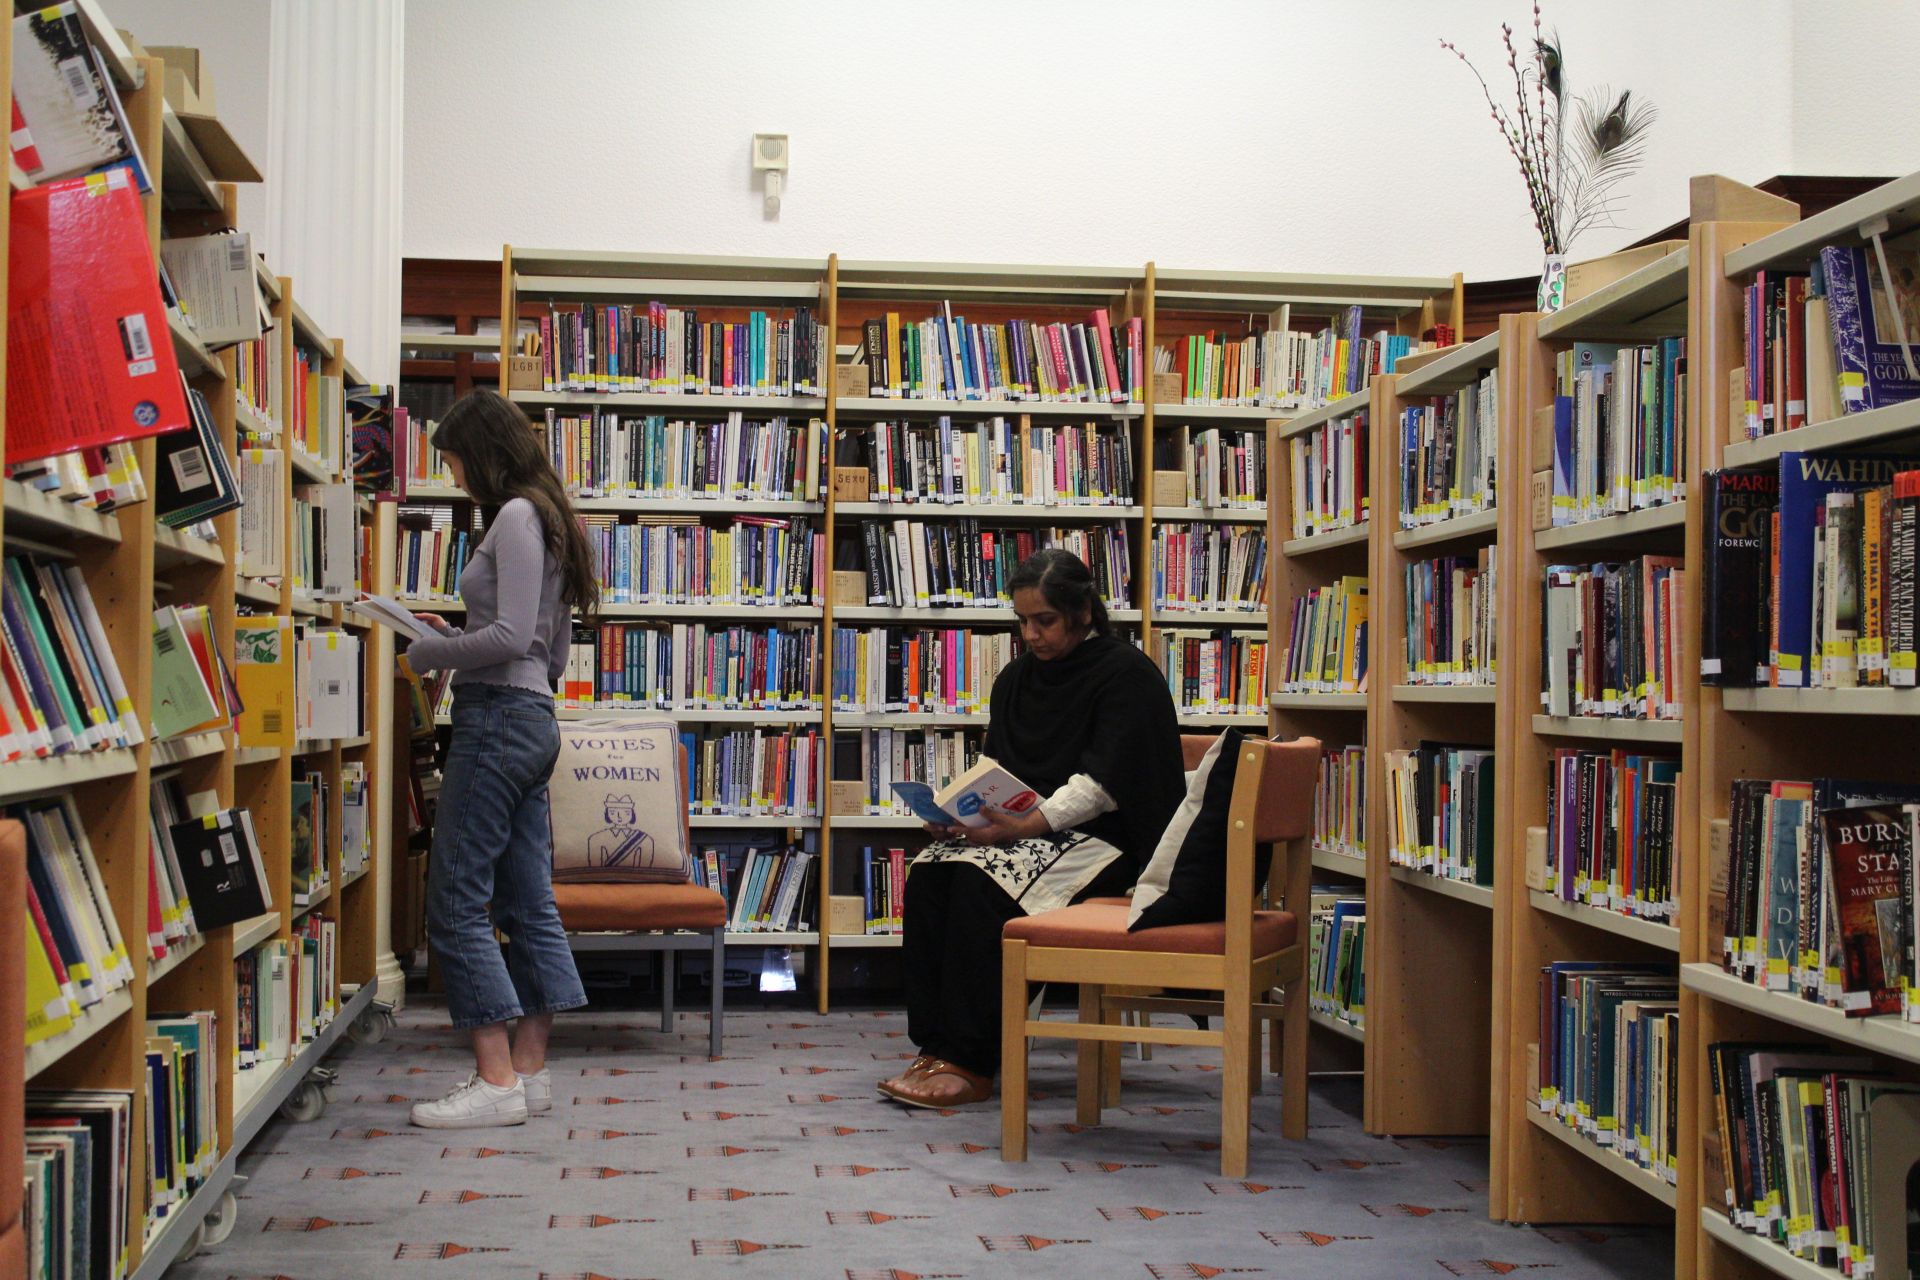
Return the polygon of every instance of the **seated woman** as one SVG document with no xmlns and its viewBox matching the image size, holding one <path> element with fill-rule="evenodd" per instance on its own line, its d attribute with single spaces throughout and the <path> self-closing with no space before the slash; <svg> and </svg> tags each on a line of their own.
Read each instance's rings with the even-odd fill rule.
<svg viewBox="0 0 1920 1280">
<path fill-rule="evenodd" d="M 1183 761 L 1174 706 L 1163 675 L 1143 651 L 1113 635 L 1089 567 L 1068 551 L 1048 548 L 1020 563 L 1009 584 L 1026 651 L 1003 669 L 992 688 L 985 754 L 1045 798 L 1025 815 L 990 813 L 987 827 L 928 828 L 940 837 L 915 857 L 906 881 L 903 942 L 907 974 L 908 1034 L 921 1053 L 905 1072 L 879 1085 L 883 1094 L 911 1105 L 940 1108 L 988 1100 L 1000 1058 L 1001 930 L 1009 919 L 1131 889 L 1184 795 Z"/>
</svg>

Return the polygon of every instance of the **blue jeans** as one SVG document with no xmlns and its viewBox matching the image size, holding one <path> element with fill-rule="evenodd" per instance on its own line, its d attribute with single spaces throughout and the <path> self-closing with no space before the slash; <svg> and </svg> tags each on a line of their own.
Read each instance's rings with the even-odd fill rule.
<svg viewBox="0 0 1920 1280">
<path fill-rule="evenodd" d="M 456 687 L 452 713 L 452 733 L 437 805 L 428 882 L 428 935 L 443 972 L 453 1026 L 461 1030 L 530 1015 L 582 1008 L 587 1002 L 557 910 L 552 889 L 548 783 L 559 753 L 559 735 L 550 696 L 507 685 L 467 684 Z M 495 926 L 510 939 L 509 959 L 504 962 L 493 932 Z"/>
</svg>

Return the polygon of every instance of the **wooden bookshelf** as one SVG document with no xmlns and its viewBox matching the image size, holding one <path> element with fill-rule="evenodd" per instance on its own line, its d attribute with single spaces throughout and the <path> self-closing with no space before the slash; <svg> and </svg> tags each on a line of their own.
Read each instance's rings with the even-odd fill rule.
<svg viewBox="0 0 1920 1280">
<path fill-rule="evenodd" d="M 1503 329 L 1424 363 L 1414 372 L 1376 379 L 1369 422 L 1371 517 L 1369 576 L 1369 693 L 1365 792 L 1368 838 L 1366 1127 L 1376 1133 L 1477 1134 L 1488 1130 L 1495 890 L 1393 863 L 1390 846 L 1392 820 L 1387 753 L 1412 750 L 1426 742 L 1495 747 L 1497 686 L 1415 685 L 1405 657 L 1409 620 L 1404 582 L 1408 567 L 1440 555 L 1474 556 L 1481 546 L 1495 545 L 1503 506 L 1413 529 L 1401 529 L 1402 413 L 1470 386 L 1499 365 L 1507 331 Z M 1505 467 L 1495 467 L 1503 499 L 1513 491 Z M 1508 672 L 1505 644 L 1498 647 L 1499 674 Z M 1505 397 L 1498 436 L 1509 435 Z"/>
<path fill-rule="evenodd" d="M 1686 332 L 1686 254 L 1677 253 L 1549 316 L 1503 316 L 1500 379 L 1500 698 L 1497 729 L 1496 846 L 1493 1031 L 1494 1110 L 1491 1120 L 1491 1215 L 1513 1222 L 1673 1222 L 1674 1187 L 1538 1111 L 1535 1071 L 1539 1021 L 1537 976 L 1542 965 L 1558 960 L 1673 961 L 1677 930 L 1559 899 L 1530 886 L 1525 854 L 1528 830 L 1546 825 L 1548 781 L 1555 747 L 1609 750 L 1611 745 L 1657 744 L 1691 768 L 1683 722 L 1542 715 L 1541 576 L 1549 564 L 1607 559 L 1649 551 L 1678 552 L 1683 547 L 1684 503 L 1562 528 L 1536 528 L 1527 488 L 1529 477 L 1552 466 L 1551 453 L 1536 455 L 1535 415 L 1553 405 L 1555 353 L 1571 342 L 1635 342 Z M 1696 670 L 1697 637 L 1688 631 L 1680 669 Z M 1683 865 L 1694 855 L 1682 815 L 1676 857 Z"/>
<path fill-rule="evenodd" d="M 133 1095 L 129 1182 L 135 1190 L 128 1259 L 129 1275 L 148 1280 L 201 1240 L 201 1223 L 216 1209 L 229 1226 L 236 1207 L 228 1194 L 234 1163 L 259 1125 L 243 1125 L 246 1086 L 233 1061 L 234 957 L 292 929 L 289 765 L 280 752 L 240 747 L 226 730 L 83 755 L 12 763 L 0 783 L 0 802 L 64 792 L 76 800 L 117 923 L 135 958 L 130 984 L 87 1011 L 71 1031 L 31 1047 L 26 1054 L 31 1087 L 124 1089 Z M 151 610 L 155 603 L 206 604 L 212 613 L 212 641 L 225 655 L 233 653 L 235 617 L 242 611 L 287 613 L 289 586 L 244 580 L 237 575 L 238 516 L 231 512 L 214 517 L 211 542 L 160 524 L 151 499 L 105 514 L 65 504 L 8 479 L 0 484 L 0 533 L 8 549 L 58 554 L 80 567 L 101 617 L 109 646 L 143 720 L 154 693 Z M 222 804 L 249 808 L 260 841 L 277 910 L 252 923 L 204 930 L 150 963 L 145 950 L 150 786 L 162 774 L 176 775 L 187 792 L 212 791 Z M 215 1046 L 218 1152 L 214 1175 L 147 1234 L 140 1229 L 138 1189 L 144 1178 L 145 1021 L 157 1013 L 203 1009 L 217 1013 L 221 1042 Z M 80 15 L 120 89 L 154 189 L 145 199 L 148 232 L 156 256 L 161 235 L 192 235 L 236 225 L 236 191 L 212 180 L 190 137 L 163 101 L 164 66 L 158 58 L 132 55 L 94 0 L 80 0 Z M 298 1047 L 281 1095 L 261 1099 L 261 1124 L 373 1000 L 373 878 L 342 884 L 337 847 L 328 847 L 330 896 L 312 907 L 339 921 L 340 1011 L 316 1039 Z M 242 411 L 234 389 L 236 351 L 213 352 L 177 319 L 167 335 L 184 372 L 208 403 L 216 428 L 231 451 Z M 339 751 L 335 748 L 322 764 L 335 805 L 328 831 L 338 835 Z M 279 323 L 293 304 L 290 281 L 272 281 L 268 291 Z M 146 439 L 133 448 L 151 489 L 155 474 L 156 446 Z M 290 457 L 281 484 L 294 483 Z M 14 190 L 31 185 L 15 170 Z M 368 785 L 385 785 L 376 768 Z"/>
<path fill-rule="evenodd" d="M 1725 394 L 1730 372 L 1743 364 L 1743 290 L 1757 269 L 1805 270 L 1824 244 L 1861 244 L 1860 226 L 1884 216 L 1894 236 L 1917 223 L 1920 174 L 1906 176 L 1800 222 L 1794 206 L 1757 192 L 1745 192 L 1741 219 L 1694 224 L 1691 239 L 1693 292 L 1689 355 L 1698 394 L 1698 468 L 1772 465 L 1782 451 L 1910 447 L 1920 433 L 1920 402 L 1909 402 L 1747 441 Z M 1908 716 L 1913 708 L 1891 689 L 1700 689 L 1696 694 L 1689 731 L 1698 750 L 1693 838 L 1696 848 L 1709 849 L 1715 823 L 1728 817 L 1731 784 L 1735 778 L 1851 777 L 1909 782 L 1920 775 L 1920 741 L 1891 721 L 1860 718 Z M 1846 1018 L 1840 1011 L 1746 983 L 1722 970 L 1710 899 L 1717 891 L 1703 858 L 1690 865 L 1681 928 L 1683 1039 L 1687 1070 L 1682 1079 L 1682 1111 L 1704 1116 L 1713 1102 L 1706 1053 L 1712 1043 L 1730 1040 L 1791 1040 L 1869 1052 L 1893 1074 L 1912 1080 L 1920 1071 L 1920 1027 L 1889 1017 Z M 1710 1153 L 1718 1144 L 1711 1125 L 1700 1124 L 1684 1136 L 1678 1215 L 1693 1227 L 1688 1265 L 1700 1280 L 1773 1276 L 1836 1276 L 1728 1223 L 1720 1189 L 1707 1174 Z M 1688 511 L 1688 557 L 1703 555 L 1707 534 L 1703 511 Z M 1701 587 L 1689 582 L 1689 607 L 1697 607 Z"/>
</svg>

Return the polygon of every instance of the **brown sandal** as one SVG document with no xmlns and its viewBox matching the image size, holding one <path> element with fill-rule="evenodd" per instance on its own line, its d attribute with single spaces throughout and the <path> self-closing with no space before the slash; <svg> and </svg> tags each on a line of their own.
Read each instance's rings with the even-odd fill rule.
<svg viewBox="0 0 1920 1280">
<path fill-rule="evenodd" d="M 942 1110 L 987 1101 L 993 1097 L 993 1083 L 990 1079 L 941 1059 L 933 1059 L 916 1073 L 911 1070 L 897 1085 L 881 1084 L 881 1091 L 892 1098 L 907 1105 L 928 1109 Z M 926 1088 L 927 1083 L 937 1076 L 953 1076 L 967 1084 L 966 1090 L 951 1096 L 941 1096 L 930 1093 Z"/>
</svg>

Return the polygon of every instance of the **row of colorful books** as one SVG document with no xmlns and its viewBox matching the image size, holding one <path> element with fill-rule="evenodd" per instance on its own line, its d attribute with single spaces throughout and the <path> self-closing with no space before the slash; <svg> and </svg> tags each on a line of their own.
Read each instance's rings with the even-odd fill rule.
<svg viewBox="0 0 1920 1280">
<path fill-rule="evenodd" d="M 24 964 L 27 1018 L 25 1043 L 31 1045 L 70 1029 L 75 1018 L 127 985 L 134 977 L 132 961 L 73 796 L 65 794 L 12 807 L 4 815 L 22 822 L 26 832 L 27 910 L 29 923 Z"/>
<path fill-rule="evenodd" d="M 1309 928 L 1310 1009 L 1361 1030 L 1365 1027 L 1366 982 L 1365 963 L 1366 899 L 1318 889 L 1312 894 Z"/>
<path fill-rule="evenodd" d="M 1083 424 L 1037 424 L 1003 415 L 959 421 L 945 415 L 930 419 L 883 421 L 840 427 L 836 465 L 866 468 L 870 502 L 1040 505 L 1124 505 L 1137 501 L 1132 432 L 1123 426 L 1091 422 Z"/>
<path fill-rule="evenodd" d="M 347 407 L 345 382 L 341 376 L 322 372 L 326 355 L 319 350 L 297 345 L 294 351 L 293 385 L 285 436 L 291 447 L 314 459 L 328 475 L 339 473 L 347 456 Z"/>
<path fill-rule="evenodd" d="M 940 312 L 919 322 L 893 311 L 864 322 L 859 357 L 867 369 L 870 396 L 916 399 L 1125 403 L 1144 399 L 1144 325 L 1137 316 L 1115 327 L 1105 308 L 1093 311 L 1086 322 L 1042 324 L 1026 320 L 974 323 L 952 313 L 951 303 L 943 303 Z"/>
<path fill-rule="evenodd" d="M 1176 375 L 1183 405 L 1291 408 L 1300 405 L 1308 393 L 1310 365 L 1315 361 L 1314 335 L 1273 326 L 1263 331 L 1238 338 L 1208 330 L 1162 346 L 1155 352 L 1155 372 Z"/>
<path fill-rule="evenodd" d="M 1400 488 L 1399 524 L 1404 530 L 1495 508 L 1498 441 L 1498 370 L 1489 370 L 1477 381 L 1457 391 L 1406 407 L 1401 415 Z"/>
<path fill-rule="evenodd" d="M 833 339 L 811 307 L 795 307 L 789 315 L 751 309 L 741 321 L 702 320 L 698 310 L 674 308 L 656 301 L 643 304 L 583 304 L 576 308 L 551 307 L 539 320 L 538 347 L 544 390 L 613 393 L 823 395 L 824 367 L 831 359 Z"/>
<path fill-rule="evenodd" d="M 8 555 L 0 567 L 0 687 L 0 762 L 88 752 L 137 744 L 146 736 L 80 566 L 48 558 Z"/>
<path fill-rule="evenodd" d="M 277 435 L 284 413 L 284 394 L 282 382 L 282 348 L 278 333 L 272 333 L 259 339 L 241 342 L 236 347 L 234 390 L 237 400 L 249 413 L 240 420 L 246 430 L 248 415 L 269 437 Z"/>
<path fill-rule="evenodd" d="M 1541 1113 L 1618 1157 L 1671 1185 L 1677 1181 L 1679 1134 L 1678 1090 L 1681 1071 L 1677 972 L 1673 965 L 1636 965 L 1569 961 L 1542 966 L 1539 977 L 1537 1105 Z"/>
<path fill-rule="evenodd" d="M 76 507 L 106 513 L 148 501 L 151 495 L 148 482 L 133 443 L 118 443 L 59 453 L 48 457 L 11 462 L 5 467 L 6 475 L 33 490 Z"/>
<path fill-rule="evenodd" d="M 1494 685 L 1497 675 L 1498 583 L 1494 546 L 1481 547 L 1473 556 L 1445 556 L 1406 564 L 1403 576 L 1405 621 L 1403 681 L 1415 685 Z"/>
<path fill-rule="evenodd" d="M 993 682 L 1002 668 L 1025 649 L 1017 633 L 956 628 L 874 627 L 864 628 L 834 628 L 833 703 L 836 712 L 895 712 L 965 714 L 986 712 Z"/>
<path fill-rule="evenodd" d="M 1363 410 L 1333 419 L 1287 439 L 1291 509 L 1289 537 L 1302 538 L 1352 527 L 1370 518 L 1369 433 L 1368 413 Z"/>
<path fill-rule="evenodd" d="M 453 477 L 444 455 L 432 442 L 439 425 L 436 420 L 409 415 L 394 447 L 401 452 L 403 493 L 420 486 L 453 487 Z"/>
<path fill-rule="evenodd" d="M 862 519 L 860 527 L 869 605 L 901 607 L 1010 607 L 1009 579 L 1019 564 L 1041 548 L 1060 547 L 1078 556 L 1092 571 L 1097 589 L 1112 607 L 1131 607 L 1132 567 L 1127 526 L 1122 523 L 1069 527 L 1049 526 L 994 527 L 971 517 L 943 521 Z"/>
<path fill-rule="evenodd" d="M 1920 384 L 1905 351 L 1920 334 L 1920 242 L 1909 234 L 1889 238 L 1884 245 L 1831 245 L 1821 249 L 1809 272 L 1761 270 L 1744 290 L 1745 400 L 1742 422 L 1745 438 L 1758 438 L 1920 397 Z"/>
<path fill-rule="evenodd" d="M 1920 641 L 1916 635 L 1916 576 L 1920 574 L 1920 459 L 1849 453 L 1816 454 L 1787 451 L 1778 456 L 1777 470 L 1709 471 L 1705 482 L 1712 517 L 1707 544 L 1707 591 L 1701 662 L 1703 683 L 1725 686 L 1757 685 L 1787 688 L 1914 687 L 1920 664 Z"/>
<path fill-rule="evenodd" d="M 1531 837 L 1527 849 L 1527 885 L 1570 903 L 1661 923 L 1676 923 L 1679 909 L 1679 804 L 1680 762 L 1675 758 L 1618 750 L 1603 753 L 1557 747 L 1549 760 L 1545 829 L 1536 843 Z"/>
<path fill-rule="evenodd" d="M 1719 945 L 1722 967 L 1744 981 L 1843 1011 L 1848 1017 L 1894 1016 L 1920 1023 L 1920 980 L 1915 976 L 1916 901 L 1913 876 L 1916 816 L 1920 816 L 1920 785 L 1819 779 L 1809 781 L 1740 779 L 1733 781 L 1723 854 L 1717 832 L 1712 856 L 1725 859 L 1725 901 L 1710 901 L 1709 946 Z"/>
<path fill-rule="evenodd" d="M 460 575 L 482 536 L 474 529 L 438 522 L 428 527 L 398 527 L 396 543 L 396 586 L 401 595 L 408 598 L 428 600 L 455 600 L 459 598 Z"/>
<path fill-rule="evenodd" d="M 1325 587 L 1313 587 L 1295 597 L 1290 613 L 1287 648 L 1278 691 L 1288 693 L 1350 693 L 1367 691 L 1369 645 L 1367 581 L 1364 577 L 1346 576 Z"/>
<path fill-rule="evenodd" d="M 1570 525 L 1682 500 L 1686 495 L 1687 354 L 1685 338 L 1672 337 L 1641 346 L 1578 342 L 1556 355 L 1556 381 L 1550 453 L 1536 447 L 1536 456 L 1551 456 L 1551 524 Z"/>
<path fill-rule="evenodd" d="M 1366 855 L 1366 750 L 1364 746 L 1323 747 L 1316 784 L 1314 802 L 1313 845 L 1332 852 L 1361 857 Z"/>
<path fill-rule="evenodd" d="M 861 861 L 861 879 L 864 931 L 867 936 L 904 934 L 904 905 L 907 851 L 902 847 L 879 849 L 863 845 Z"/>
<path fill-rule="evenodd" d="M 1268 642 L 1263 638 L 1231 631 L 1160 629 L 1153 634 L 1159 664 L 1164 673 L 1178 713 L 1184 714 L 1267 714 Z"/>
<path fill-rule="evenodd" d="M 862 815 L 912 816 L 913 810 L 892 792 L 893 782 L 923 782 L 939 792 L 977 762 L 981 748 L 981 730 L 861 728 L 852 733 L 835 733 L 834 781 L 837 785 L 851 783 L 860 787 Z M 846 812 L 843 806 L 836 804 L 835 813 Z"/>
<path fill-rule="evenodd" d="M 1198 428 L 1184 425 L 1155 431 L 1155 470 L 1178 472 L 1184 479 L 1183 506 L 1263 512 L 1267 501 L 1269 448 L 1266 432 L 1256 429 L 1220 427 Z"/>
<path fill-rule="evenodd" d="M 592 514 L 585 521 L 606 604 L 721 604 L 760 607 L 821 605 L 825 594 L 825 533 L 813 517 L 740 516 L 709 523 L 698 517 L 661 517 L 630 521 L 612 515 Z"/>
<path fill-rule="evenodd" d="M 1153 526 L 1152 554 L 1153 598 L 1156 609 L 1179 611 L 1233 610 L 1264 614 L 1267 584 L 1267 535 L 1262 526 L 1208 522 L 1172 522 Z"/>
<path fill-rule="evenodd" d="M 549 407 L 539 425 L 552 465 L 571 495 L 594 498 L 820 501 L 824 490 L 827 429 L 822 419 L 750 418 L 736 410 L 719 419 L 690 420 L 595 409 L 586 414 L 568 414 Z M 415 437 L 424 457 L 419 467 L 430 477 L 445 465 L 424 438 Z M 428 483 L 451 483 L 451 475 Z"/>
<path fill-rule="evenodd" d="M 809 847 L 780 842 L 770 837 L 761 841 L 733 841 L 701 847 L 693 861 L 693 882 L 719 891 L 728 903 L 727 931 L 740 933 L 811 931 L 817 911 L 818 854 Z"/>
<path fill-rule="evenodd" d="M 1685 571 L 1676 558 L 1650 555 L 1616 563 L 1547 566 L 1542 578 L 1543 662 L 1541 700 L 1543 712 L 1555 717 L 1582 716 L 1677 720 L 1681 713 L 1680 630 Z"/>
<path fill-rule="evenodd" d="M 149 1230 L 183 1209 L 192 1193 L 211 1175 L 218 1157 L 218 1119 L 217 1086 L 223 1067 L 217 1033 L 218 1016 L 209 1009 L 147 1017 L 144 1051 L 143 1098 L 146 1182 L 143 1216 Z"/>
<path fill-rule="evenodd" d="M 1814 1045 L 1719 1041 L 1707 1046 L 1713 1127 L 1718 1139 L 1717 1159 L 1709 1159 L 1704 1195 L 1722 1197 L 1728 1220 L 1737 1228 L 1775 1243 L 1809 1263 L 1855 1278 L 1883 1273 L 1876 1265 L 1876 1241 L 1911 1229 L 1908 1221 L 1876 1221 L 1873 1208 L 1875 1162 L 1884 1146 L 1911 1143 L 1911 1130 L 1889 1126 L 1883 1100 L 1898 1102 L 1920 1090 L 1914 1082 L 1886 1078 L 1868 1055 Z"/>
<path fill-rule="evenodd" d="M 365 587 L 360 577 L 361 522 L 353 485 L 345 482 L 294 486 L 292 502 L 290 574 L 296 599 L 350 601 Z"/>
<path fill-rule="evenodd" d="M 825 699 L 817 622 L 725 627 L 699 623 L 604 622 L 595 627 L 575 625 L 569 656 L 557 694 L 560 704 L 571 708 L 684 710 L 802 710 L 819 708 Z"/>
<path fill-rule="evenodd" d="M 289 937 L 268 939 L 234 960 L 236 995 L 234 1052 L 240 1073 L 270 1072 L 320 1033 L 338 1012 L 338 922 L 317 912 L 297 920 Z"/>
<path fill-rule="evenodd" d="M 1393 863 L 1449 879 L 1490 887 L 1495 879 L 1494 752 L 1483 747 L 1424 742 L 1411 750 L 1388 751 L 1384 756 L 1388 809 L 1388 855 Z"/>
<path fill-rule="evenodd" d="M 756 727 L 702 732 L 686 731 L 679 736 L 688 753 L 690 810 L 693 814 L 744 817 L 768 816 L 819 817 L 824 811 L 824 752 L 820 733 L 814 729 L 774 729 Z"/>
</svg>

